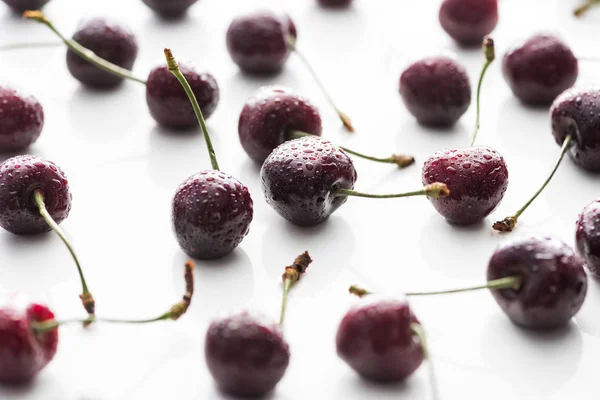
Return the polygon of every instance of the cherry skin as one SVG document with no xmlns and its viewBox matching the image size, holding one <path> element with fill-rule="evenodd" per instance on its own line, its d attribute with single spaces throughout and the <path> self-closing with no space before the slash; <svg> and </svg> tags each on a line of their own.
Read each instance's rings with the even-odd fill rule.
<svg viewBox="0 0 600 400">
<path fill-rule="evenodd" d="M 422 172 L 422 184 L 437 182 L 445 183 L 451 192 L 448 198 L 430 199 L 436 210 L 450 222 L 459 225 L 469 225 L 481 221 L 495 209 L 502 199 L 508 186 L 508 169 L 502 156 L 492 148 L 484 146 L 475 146 L 462 149 L 441 151 L 434 154 L 425 162 Z"/>
<path fill-rule="evenodd" d="M 578 63 L 577 59 L 569 47 L 557 37 L 549 34 L 537 34 L 506 53 L 503 60 L 503 74 L 505 79 L 515 96 L 525 103 L 535 105 L 548 105 L 562 92 L 574 85 L 578 76 Z"/>
<path fill-rule="evenodd" d="M 196 127 L 198 123 L 192 106 L 184 90 L 179 82 L 171 73 L 166 66 L 158 66 L 151 71 L 148 77 L 146 85 L 146 99 L 150 114 L 160 125 L 175 129 L 183 129 Z M 209 118 L 215 110 L 219 102 L 220 96 L 220 90 L 214 77 L 208 73 L 199 73 L 193 68 L 180 63 L 179 67 L 192 89 L 205 119 Z"/>
<path fill-rule="evenodd" d="M 50 0 L 2 0 L 16 12 L 21 13 L 25 12 L 27 10 L 38 10 L 47 4 Z"/>
<path fill-rule="evenodd" d="M 595 172 L 600 172 L 600 88 L 579 88 L 575 87 L 566 91 L 556 98 L 550 109 L 553 133 L 556 143 L 562 145 L 568 134 L 572 133 L 572 140 L 568 152 L 571 159 L 582 168 Z"/>
<path fill-rule="evenodd" d="M 18 384 L 28 382 L 37 375 L 55 356 L 58 344 L 58 330 L 56 329 L 43 333 L 34 333 L 31 322 L 42 322 L 54 319 L 54 314 L 45 305 L 30 303 L 26 303 L 21 299 L 11 298 L 0 300 L 0 383 L 7 384 Z"/>
<path fill-rule="evenodd" d="M 186 12 L 188 8 L 195 4 L 197 0 L 143 0 L 144 3 L 160 16 L 164 18 L 175 18 L 180 17 Z"/>
<path fill-rule="evenodd" d="M 331 8 L 345 8 L 350 6 L 352 2 L 352 0 L 317 0 L 319 4 L 320 5 L 324 7 Z"/>
<path fill-rule="evenodd" d="M 497 303 L 514 323 L 524 327 L 538 329 L 552 329 L 567 324 L 582 306 L 587 293 L 587 278 L 583 266 L 583 260 L 568 246 L 559 240 L 547 237 L 535 236 L 509 241 L 496 250 L 489 262 L 487 273 L 487 281 L 513 276 L 521 277 L 520 289 L 516 290 L 512 289 L 494 290 L 492 293 Z"/>
<path fill-rule="evenodd" d="M 32 96 L 27 96 L 8 86 L 0 84 L 0 114 L 1 118 L 0 129 L 0 152 L 8 152 L 25 149 L 36 141 L 40 135 L 44 124 L 44 114 L 43 109 L 39 102 Z"/>
<path fill-rule="evenodd" d="M 289 347 L 279 326 L 261 315 L 256 315 L 246 311 L 213 322 L 208 329 L 205 341 L 205 357 L 208 368 L 219 388 L 227 393 L 239 396 L 260 396 L 272 391 L 284 375 L 289 363 L 290 356 Z"/>
<path fill-rule="evenodd" d="M 600 278 L 600 200 L 595 200 L 584 208 L 580 214 L 576 226 L 576 245 L 579 255 L 585 260 L 585 264 L 589 271 L 596 277 Z"/>
<path fill-rule="evenodd" d="M 261 170 L 261 175 L 263 190 L 266 200 L 281 216 L 298 225 L 305 226 L 315 225 L 324 221 L 347 200 L 347 196 L 337 196 L 332 193 L 338 189 L 353 189 L 357 176 L 352 160 L 344 151 L 336 147 L 330 142 L 319 137 L 305 137 L 286 142 L 277 147 L 265 161 Z"/>
<path fill-rule="evenodd" d="M 96 18 L 88 21 L 75 32 L 72 39 L 104 59 L 123 68 L 131 70 L 137 57 L 138 47 L 135 37 L 127 28 L 101 18 Z M 85 60 L 69 49 L 67 53 L 67 66 L 72 76 L 85 85 L 98 88 L 113 88 L 122 82 L 123 78 L 114 75 L 102 70 Z"/>
<path fill-rule="evenodd" d="M 238 130 L 240 141 L 247 154 L 256 162 L 262 164 L 275 148 L 284 142 L 291 139 L 290 133 L 294 130 L 320 136 L 322 131 L 322 123 L 319 111 L 309 100 L 299 95 L 292 93 L 289 89 L 280 87 L 262 87 L 258 93 L 247 101 L 243 108 L 239 119 Z"/>
<path fill-rule="evenodd" d="M 286 15 L 278 15 L 269 11 L 258 11 L 235 18 L 231 23 L 226 34 L 227 47 L 230 55 L 235 63 L 245 72 L 260 74 L 271 74 L 281 70 L 290 54 L 291 50 L 288 43 L 289 39 L 295 40 L 297 36 L 296 28 L 292 20 Z"/>
<path fill-rule="evenodd" d="M 224 256 L 236 248 L 247 234 L 253 217 L 253 202 L 247 187 L 231 176 L 223 172 L 215 170 L 206 170 L 191 176 L 179 186 L 173 199 L 172 212 L 172 219 L 173 229 L 180 246 L 189 256 L 201 259 L 214 259 Z"/>
<path fill-rule="evenodd" d="M 454 40 L 463 45 L 479 45 L 485 36 L 492 32 L 496 26 L 498 21 L 498 0 L 444 0 L 441 6 L 439 14 L 439 20 L 442 27 Z"/>
<path fill-rule="evenodd" d="M 465 68 L 451 58 L 442 56 L 423 59 L 410 65 L 401 75 L 399 92 L 409 112 L 416 118 L 418 122 L 425 125 L 446 126 L 454 124 L 467 110 L 471 102 L 471 85 Z"/>
<path fill-rule="evenodd" d="M 360 305 L 351 308 L 343 318 L 338 328 L 336 338 L 337 355 L 353 369 L 364 378 L 377 381 L 400 381 L 405 379 L 413 373 L 422 363 L 424 359 L 423 348 L 411 329 L 411 324 L 418 324 L 418 321 L 405 300 L 389 299 L 381 298 L 375 294 L 361 300 Z"/>
<path fill-rule="evenodd" d="M 30 155 L 24 155 L 11 158 L 0 164 L 0 226 L 11 233 L 22 235 L 36 234 L 52 230 L 40 214 L 39 210 L 33 200 L 33 191 L 39 189 L 43 193 L 47 210 L 54 220 L 58 223 L 62 222 L 68 215 L 70 211 L 72 198 L 69 189 L 68 181 L 62 170 L 53 162 Z"/>
</svg>

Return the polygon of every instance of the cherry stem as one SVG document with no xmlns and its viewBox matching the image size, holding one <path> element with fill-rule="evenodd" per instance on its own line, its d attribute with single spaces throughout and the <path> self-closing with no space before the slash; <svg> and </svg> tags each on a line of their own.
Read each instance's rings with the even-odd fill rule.
<svg viewBox="0 0 600 400">
<path fill-rule="evenodd" d="M 85 319 L 71 319 L 59 321 L 53 319 L 48 321 L 32 323 L 32 327 L 35 333 L 44 333 L 55 329 L 62 325 L 77 323 L 83 323 L 85 327 L 93 322 L 99 322 L 123 324 L 143 324 L 166 320 L 178 320 L 181 316 L 185 314 L 191 303 L 194 290 L 194 277 L 193 273 L 194 265 L 192 261 L 188 261 L 185 265 L 185 272 L 184 276 L 186 284 L 186 291 L 181 301 L 172 306 L 170 310 L 155 318 L 138 320 L 105 318 L 98 318 L 92 315 Z"/>
<path fill-rule="evenodd" d="M 526 204 L 513 215 L 493 224 L 493 229 L 503 232 L 511 232 L 517 224 L 519 218 L 522 214 L 534 201 L 546 187 L 555 174 L 572 140 L 572 135 L 570 132 L 566 137 L 562 145 L 560 155 L 556 162 L 552 171 L 543 184 L 527 202 Z"/>
<path fill-rule="evenodd" d="M 212 167 L 215 170 L 220 170 L 219 167 L 215 151 L 213 147 L 205 120 L 195 95 L 192 89 L 184 76 L 180 70 L 177 62 L 173 56 L 171 50 L 165 47 L 164 53 L 169 71 L 175 76 L 182 86 L 186 93 L 191 103 L 198 121 L 201 127 L 203 133 L 210 158 Z"/>
<path fill-rule="evenodd" d="M 49 213 L 46 206 L 43 192 L 39 189 L 35 189 L 33 193 L 33 200 L 38 208 L 41 215 L 45 221 L 50 227 L 61 239 L 68 249 L 77 267 L 82 287 L 82 293 L 80 296 L 83 306 L 90 316 L 90 318 L 94 318 L 95 308 L 95 301 L 88 288 L 81 265 L 72 245 L 70 243 L 63 231 Z"/>
<path fill-rule="evenodd" d="M 463 288 L 437 291 L 419 292 L 409 292 L 405 293 L 405 296 L 410 297 L 438 295 L 459 293 L 482 290 L 484 289 L 495 290 L 510 289 L 519 290 L 522 284 L 522 279 L 518 276 L 511 276 L 489 281 L 485 285 L 481 285 Z M 348 292 L 358 297 L 374 294 L 375 293 L 356 285 L 351 285 Z"/>
<path fill-rule="evenodd" d="M 281 326 L 283 326 L 287 304 L 288 295 L 291 288 L 301 277 L 305 273 L 308 266 L 313 262 L 307 250 L 303 253 L 296 257 L 292 265 L 286 267 L 282 277 L 283 283 L 284 285 L 279 324 Z"/>
<path fill-rule="evenodd" d="M 410 326 L 412 332 L 418 339 L 421 345 L 423 353 L 424 358 L 427 362 L 429 375 L 431 392 L 431 396 L 432 400 L 436 400 L 440 399 L 438 386 L 437 377 L 429 349 L 428 341 L 427 341 L 425 332 L 422 325 L 418 323 L 412 323 Z"/>
<path fill-rule="evenodd" d="M 409 155 L 394 154 L 390 157 L 384 158 L 375 157 L 366 155 L 355 151 L 343 146 L 336 146 L 350 154 L 361 158 L 376 162 L 392 164 L 396 164 L 400 168 L 404 168 L 408 166 L 413 164 L 415 161 L 414 157 Z M 296 139 L 308 136 L 313 136 L 315 135 L 301 131 L 297 131 L 295 130 L 290 133 L 291 137 Z"/>
<path fill-rule="evenodd" d="M 483 79 L 488 68 L 495 59 L 495 51 L 494 42 L 492 38 L 486 36 L 483 41 L 483 45 L 482 46 L 485 57 L 485 62 L 480 75 L 478 83 L 476 101 L 476 122 L 475 127 L 470 146 L 473 146 L 476 140 L 478 132 L 480 128 L 480 98 L 481 90 Z"/>
<path fill-rule="evenodd" d="M 289 37 L 288 42 L 288 46 L 293 50 L 312 76 L 317 85 L 320 89 L 324 95 L 327 100 L 333 108 L 338 115 L 344 126 L 349 132 L 354 132 L 355 130 L 353 126 L 349 117 L 338 108 L 332 98 L 329 94 L 324 85 L 318 76 L 311 64 L 308 60 L 297 48 L 295 43 L 296 41 L 294 37 Z"/>
<path fill-rule="evenodd" d="M 62 44 L 58 42 L 32 42 L 30 43 L 19 43 L 3 45 L 0 45 L 0 51 L 7 51 L 24 49 L 33 48 L 39 48 L 56 47 Z"/>
<path fill-rule="evenodd" d="M 395 194 L 372 194 L 355 191 L 355 190 L 340 188 L 334 191 L 333 194 L 337 196 L 348 196 L 383 199 L 388 198 L 398 198 L 424 195 L 433 198 L 444 198 L 449 196 L 450 192 L 447 186 L 444 183 L 436 182 L 425 186 L 423 189 L 417 191 Z"/>
<path fill-rule="evenodd" d="M 68 39 L 62 35 L 46 17 L 41 11 L 25 11 L 23 17 L 27 19 L 31 19 L 44 24 L 54 32 L 67 46 L 70 49 L 82 58 L 104 71 L 122 78 L 132 80 L 146 85 L 146 81 L 133 75 L 131 71 L 110 62 L 100 57 L 90 50 L 81 45 L 72 39 Z"/>
<path fill-rule="evenodd" d="M 600 0 L 589 0 L 584 4 L 576 8 L 573 12 L 573 13 L 576 17 L 580 17 L 584 15 L 589 9 L 596 5 L 600 4 Z"/>
</svg>

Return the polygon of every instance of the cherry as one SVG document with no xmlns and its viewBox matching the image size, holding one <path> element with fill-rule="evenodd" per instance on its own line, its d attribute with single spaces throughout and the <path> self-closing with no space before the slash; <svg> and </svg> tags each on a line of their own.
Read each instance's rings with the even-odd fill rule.
<svg viewBox="0 0 600 400">
<path fill-rule="evenodd" d="M 239 396 L 262 396 L 273 390 L 284 375 L 289 364 L 290 355 L 289 346 L 283 336 L 282 327 L 284 320 L 288 291 L 300 278 L 312 261 L 310 255 L 306 252 L 296 258 L 293 264 L 287 267 L 282 277 L 284 284 L 284 293 L 279 324 L 275 324 L 261 314 L 244 311 L 212 322 L 207 331 L 205 342 L 205 357 L 208 368 L 219 388 L 227 393 Z"/>
<path fill-rule="evenodd" d="M 586 12 L 594 6 L 600 4 L 600 0 L 586 0 L 586 3 L 576 8 L 573 12 L 575 16 L 579 17 L 583 16 Z"/>
<path fill-rule="evenodd" d="M 600 200 L 595 200 L 584 208 L 580 214 L 576 226 L 576 244 L 579 255 L 583 258 L 588 269 L 595 277 L 600 277 Z"/>
<path fill-rule="evenodd" d="M 399 92 L 408 110 L 422 125 L 446 126 L 454 124 L 467 110 L 471 102 L 471 88 L 469 78 L 464 67 L 453 59 L 445 56 L 438 56 L 423 59 L 412 64 L 401 74 Z"/>
<path fill-rule="evenodd" d="M 453 39 L 463 45 L 471 45 L 480 43 L 484 37 L 493 31 L 497 24 L 498 20 L 498 0 L 444 0 L 441 6 L 439 14 L 439 20 L 442 27 Z"/>
<path fill-rule="evenodd" d="M 317 0 L 317 1 L 321 6 L 329 8 L 345 8 L 350 6 L 352 2 L 352 0 Z"/>
<path fill-rule="evenodd" d="M 137 57 L 138 47 L 135 37 L 129 29 L 110 21 L 100 18 L 94 18 L 85 23 L 74 33 L 72 40 L 104 59 L 124 69 L 131 70 Z M 85 85 L 101 88 L 111 88 L 121 83 L 123 79 L 109 72 L 100 69 L 70 49 L 67 52 L 67 66 L 71 75 Z"/>
<path fill-rule="evenodd" d="M 352 132 L 354 129 L 348 116 L 339 110 L 307 59 L 298 50 L 296 45 L 297 33 L 295 25 L 289 16 L 276 14 L 268 11 L 258 11 L 239 16 L 232 21 L 228 29 L 226 37 L 228 51 L 232 59 L 244 72 L 258 74 L 271 74 L 279 72 L 283 67 L 291 52 L 295 52 L 298 57 L 308 70 L 332 107 L 338 115 L 346 129 Z"/>
<path fill-rule="evenodd" d="M 164 66 L 160 66 L 151 71 L 147 81 L 134 76 L 129 70 L 104 59 L 75 41 L 66 39 L 40 11 L 27 11 L 24 16 L 46 25 L 77 55 L 103 73 L 111 74 L 120 79 L 128 79 L 146 85 L 146 98 L 150 114 L 160 125 L 175 129 L 189 128 L 196 125 L 194 110 L 190 102 L 186 100 L 187 96 L 178 81 L 172 77 Z M 184 75 L 190 84 L 195 96 L 199 99 L 200 105 L 207 118 L 213 113 L 219 101 L 219 88 L 213 76 L 207 73 L 198 73 L 190 66 L 181 65 L 180 67 Z"/>
<path fill-rule="evenodd" d="M 0 113 L 2 120 L 0 127 L 0 152 L 10 152 L 25 149 L 36 141 L 40 135 L 44 124 L 44 112 L 40 103 L 32 96 L 27 96 L 12 88 L 4 84 L 0 84 Z"/>
<path fill-rule="evenodd" d="M 40 9 L 47 4 L 51 0 L 3 0 L 7 5 L 17 12 L 22 13 L 27 10 L 36 10 Z"/>
<path fill-rule="evenodd" d="M 51 310 L 44 305 L 33 303 L 26 304 L 23 299 L 13 298 L 5 299 L 0 302 L 0 383 L 7 384 L 19 384 L 29 381 L 49 363 L 55 356 L 58 344 L 58 331 L 54 330 L 43 333 L 35 333 L 32 328 L 32 322 L 42 322 L 54 319 L 54 315 Z"/>
<path fill-rule="evenodd" d="M 188 8 L 195 4 L 197 0 L 142 0 L 145 4 L 160 16 L 164 18 L 175 18 L 180 17 L 186 12 Z"/>
<path fill-rule="evenodd" d="M 194 95 L 193 91 L 168 48 L 164 50 L 168 69 L 180 83 L 188 97 L 203 132 L 213 170 L 202 171 L 189 177 L 178 188 L 173 199 L 172 212 L 172 222 L 175 235 L 182 250 L 192 257 L 203 259 L 213 259 L 221 257 L 233 251 L 240 243 L 247 234 L 253 217 L 253 202 L 247 187 L 230 175 L 220 171 L 216 156 L 202 112 Z"/>
<path fill-rule="evenodd" d="M 561 93 L 572 86 L 576 82 L 578 75 L 578 63 L 577 59 L 569 47 L 556 36 L 549 34 L 537 34 L 507 52 L 503 60 L 503 72 L 505 79 L 515 96 L 525 103 L 535 105 L 544 105 L 549 104 Z"/>
<path fill-rule="evenodd" d="M 309 135 L 321 135 L 322 128 L 319 110 L 305 98 L 299 95 L 292 93 L 288 88 L 278 87 L 262 87 L 256 94 L 247 101 L 243 108 L 239 119 L 238 128 L 239 135 L 242 146 L 248 155 L 255 161 L 262 164 L 267 157 L 274 149 L 285 141 Z M 399 168 L 403 168 L 414 163 L 414 157 L 405 155 L 393 155 L 387 158 L 380 158 L 368 156 L 340 146 L 347 153 L 376 162 L 389 163 L 395 163 Z"/>
<path fill-rule="evenodd" d="M 263 190 L 266 200 L 281 216 L 298 225 L 305 226 L 318 224 L 324 221 L 347 200 L 348 196 L 379 198 L 389 198 L 425 195 L 433 197 L 445 197 L 449 194 L 445 184 L 434 183 L 426 186 L 421 190 L 407 193 L 378 195 L 359 192 L 352 190 L 357 176 L 352 160 L 344 151 L 336 147 L 332 143 L 317 136 L 308 136 L 286 142 L 277 147 L 265 161 L 261 170 Z"/>
<path fill-rule="evenodd" d="M 158 66 L 151 71 L 147 80 L 146 93 L 146 99 L 151 116 L 160 124 L 172 128 L 188 128 L 197 126 L 197 120 L 193 109 L 185 92 L 177 80 L 168 70 L 166 66 Z M 218 104 L 220 96 L 220 90 L 214 77 L 208 73 L 198 73 L 195 69 L 180 63 L 180 69 L 192 88 L 204 116 L 207 119 L 212 115 Z"/>
</svg>

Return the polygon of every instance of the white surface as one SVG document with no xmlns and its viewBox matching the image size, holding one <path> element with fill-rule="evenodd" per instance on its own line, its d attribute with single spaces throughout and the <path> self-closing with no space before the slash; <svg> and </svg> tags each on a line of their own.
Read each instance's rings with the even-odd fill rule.
<svg viewBox="0 0 600 400">
<path fill-rule="evenodd" d="M 458 52 L 475 84 L 483 60 L 479 50 L 459 50 L 440 28 L 437 19 L 438 1 L 356 1 L 352 10 L 335 13 L 320 10 L 313 1 L 201 0 L 181 23 L 162 23 L 139 0 L 101 1 L 54 0 L 44 11 L 69 36 L 82 17 L 105 15 L 125 19 L 137 35 L 141 49 L 134 71 L 142 78 L 162 60 L 162 47 L 170 46 L 179 60 L 188 59 L 215 75 L 221 88 L 221 101 L 209 125 L 222 168 L 248 185 L 255 201 L 255 217 L 248 236 L 233 254 L 216 262 L 197 262 L 196 274 L 197 293 L 188 315 L 178 322 L 143 327 L 99 325 L 87 332 L 76 326 L 62 328 L 58 355 L 29 388 L 0 388 L 1 400 L 221 399 L 204 364 L 203 339 L 208 322 L 221 312 L 249 307 L 277 316 L 281 295 L 280 274 L 299 252 L 308 249 L 315 261 L 291 295 L 285 327 L 292 354 L 290 368 L 271 398 L 290 400 L 323 399 L 429 399 L 427 370 L 423 367 L 403 385 L 380 386 L 361 381 L 335 354 L 334 335 L 340 318 L 354 299 L 345 292 L 349 284 L 358 283 L 378 290 L 427 289 L 454 287 L 483 281 L 488 259 L 501 238 L 489 228 L 493 219 L 513 213 L 543 180 L 559 150 L 551 135 L 547 111 L 523 108 L 512 96 L 502 78 L 498 61 L 490 68 L 484 87 L 482 128 L 478 142 L 494 146 L 505 156 L 510 172 L 510 187 L 497 212 L 480 226 L 458 229 L 447 224 L 423 198 L 399 200 L 350 199 L 328 222 L 311 229 L 299 229 L 280 218 L 263 200 L 258 170 L 244 153 L 237 139 L 237 121 L 243 102 L 263 84 L 280 83 L 308 96 L 321 107 L 325 137 L 363 151 L 383 155 L 393 150 L 415 154 L 418 164 L 404 171 L 357 160 L 358 189 L 384 193 L 419 187 L 421 163 L 435 150 L 468 145 L 474 117 L 474 106 L 451 132 L 422 129 L 406 112 L 396 91 L 399 74 L 406 61 L 444 50 Z M 181 296 L 184 255 L 179 249 L 170 229 L 170 202 L 175 189 L 188 175 L 210 166 L 202 136 L 171 133 L 156 126 L 146 110 L 144 87 L 131 81 L 112 92 L 94 94 L 70 77 L 64 62 L 65 48 L 0 53 L 0 77 L 35 94 L 45 107 L 46 123 L 41 139 L 29 151 L 59 163 L 69 176 L 74 201 L 72 213 L 62 226 L 72 238 L 83 264 L 101 316 L 148 317 L 163 311 Z M 412 301 L 413 308 L 429 332 L 443 399 L 561 399 L 596 400 L 600 350 L 599 285 L 591 280 L 585 305 L 569 328 L 550 334 L 536 334 L 513 327 L 487 292 Z M 313 62 L 342 108 L 352 117 L 358 131 L 353 137 L 345 133 L 308 74 L 293 54 L 282 74 L 269 80 L 248 79 L 230 61 L 223 38 L 234 13 L 259 6 L 285 5 L 299 28 L 299 46 Z M 60 318 L 81 315 L 78 276 L 68 252 L 54 234 L 22 239 L 3 231 L 0 235 L 0 290 L 25 293 L 48 303 Z M 559 30 L 580 56 L 597 54 L 598 10 L 578 22 L 569 14 L 578 0 L 501 0 L 501 21 L 494 34 L 499 57 L 512 42 L 541 30 Z M 599 196 L 598 179 L 565 160 L 552 183 L 521 219 L 517 233 L 542 232 L 573 242 L 575 218 L 582 207 Z M 16 18 L 0 4 L 0 44 L 31 40 L 53 40 L 51 33 L 43 26 Z M 581 63 L 579 84 L 597 81 L 595 64 Z"/>
</svg>

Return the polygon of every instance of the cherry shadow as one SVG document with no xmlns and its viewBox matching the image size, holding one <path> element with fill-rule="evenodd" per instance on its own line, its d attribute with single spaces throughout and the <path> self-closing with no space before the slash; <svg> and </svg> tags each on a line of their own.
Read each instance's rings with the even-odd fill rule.
<svg viewBox="0 0 600 400">
<path fill-rule="evenodd" d="M 373 398 L 385 400 L 388 399 L 425 400 L 430 398 L 429 390 L 425 381 L 421 377 L 421 375 L 414 375 L 401 382 L 374 382 L 363 378 L 354 373 L 352 370 L 348 369 L 346 373 L 339 379 L 339 383 L 336 386 L 336 393 L 342 398 Z"/>
<path fill-rule="evenodd" d="M 397 135 L 396 140 L 398 144 L 396 148 L 405 149 L 418 160 L 418 164 L 421 165 L 432 155 L 436 152 L 446 149 L 467 147 L 469 143 L 469 134 L 465 125 L 459 121 L 455 124 L 449 127 L 440 127 L 421 125 L 412 116 L 403 124 L 399 134 Z"/>
</svg>

